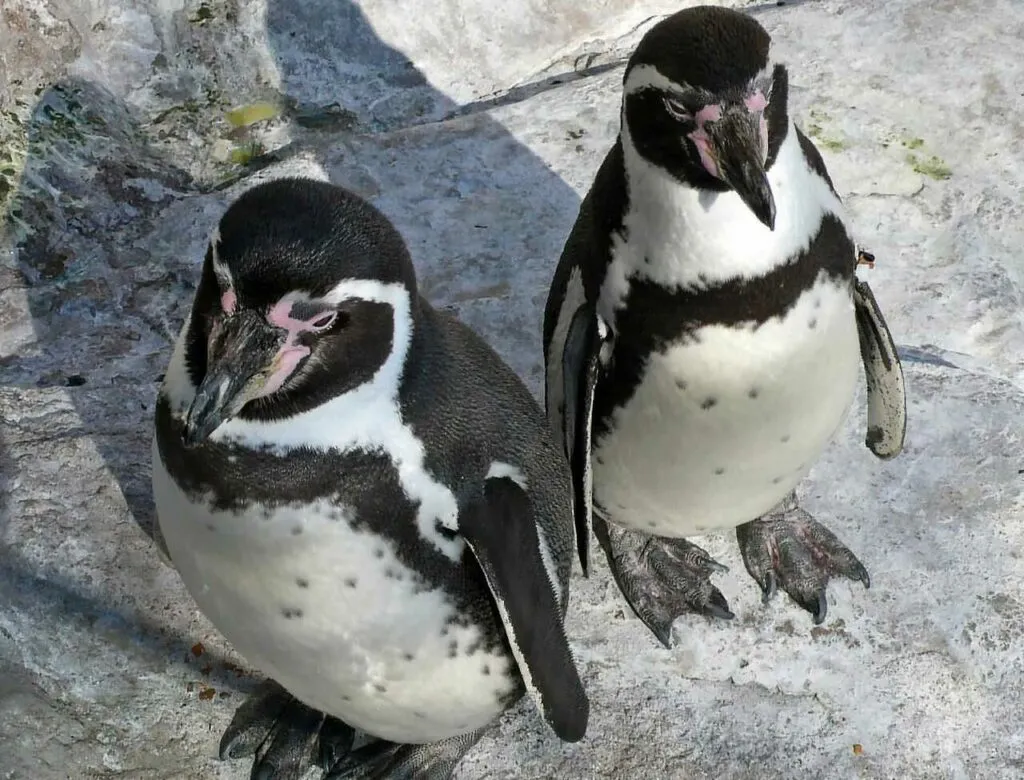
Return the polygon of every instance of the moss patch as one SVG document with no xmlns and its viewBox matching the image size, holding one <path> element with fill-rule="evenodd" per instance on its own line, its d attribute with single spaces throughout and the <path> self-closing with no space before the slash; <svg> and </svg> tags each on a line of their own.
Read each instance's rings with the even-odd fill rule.
<svg viewBox="0 0 1024 780">
<path fill-rule="evenodd" d="M 936 180 L 944 180 L 952 177 L 952 170 L 942 159 L 934 155 L 927 156 L 923 155 L 916 155 L 911 153 L 907 155 L 906 160 L 913 170 L 918 173 L 929 177 Z"/>
</svg>

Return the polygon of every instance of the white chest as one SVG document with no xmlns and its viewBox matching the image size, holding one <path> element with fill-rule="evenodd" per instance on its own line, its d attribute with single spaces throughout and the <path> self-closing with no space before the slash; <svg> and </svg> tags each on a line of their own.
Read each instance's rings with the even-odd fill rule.
<svg viewBox="0 0 1024 780">
<path fill-rule="evenodd" d="M 434 741 L 486 725 L 503 710 L 502 697 L 512 689 L 510 661 L 502 651 L 485 652 L 480 628 L 455 624 L 456 607 L 442 591 L 432 590 L 399 560 L 386 539 L 354 529 L 344 508 L 326 502 L 313 506 L 280 507 L 241 514 L 212 512 L 208 506 L 192 503 L 170 478 L 154 448 L 154 492 L 162 530 L 176 568 L 200 608 L 249 662 L 282 684 L 303 701 L 375 736 L 402 742 Z"/>
<path fill-rule="evenodd" d="M 594 445 L 594 498 L 616 523 L 667 536 L 687 536 L 746 522 L 773 508 L 806 474 L 842 422 L 853 399 L 859 368 L 859 345 L 849 290 L 825 283 L 805 293 L 784 319 L 771 320 L 757 328 L 704 327 L 695 333 L 696 338 L 652 355 L 633 398 L 613 415 L 610 432 Z"/>
</svg>

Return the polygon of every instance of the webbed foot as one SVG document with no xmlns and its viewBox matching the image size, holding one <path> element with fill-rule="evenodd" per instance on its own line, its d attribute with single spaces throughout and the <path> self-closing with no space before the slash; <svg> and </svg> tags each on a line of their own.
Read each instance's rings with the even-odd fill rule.
<svg viewBox="0 0 1024 780">
<path fill-rule="evenodd" d="M 713 573 L 726 571 L 727 567 L 716 562 L 701 548 L 684 539 L 654 536 L 607 524 L 595 514 L 594 519 L 595 532 L 605 552 L 616 583 L 635 613 L 667 648 L 671 648 L 671 629 L 676 618 L 687 613 L 696 613 L 729 620 L 734 617 L 724 596 L 709 580 Z"/>
<path fill-rule="evenodd" d="M 822 624 L 827 614 L 826 588 L 831 577 L 842 576 L 862 582 L 870 588 L 870 577 L 862 563 L 836 536 L 797 504 L 795 494 L 790 494 L 776 509 L 760 518 L 737 527 L 736 534 L 746 569 L 762 589 L 765 601 L 769 600 L 780 586 L 797 604 L 812 614 L 815 624 Z"/>
<path fill-rule="evenodd" d="M 325 716 L 301 703 L 274 681 L 267 680 L 239 707 L 222 737 L 219 752 L 221 759 L 253 758 L 251 780 L 300 780 L 311 767 L 318 766 L 325 774 L 350 754 L 355 734 L 353 729 L 337 719 Z"/>
<path fill-rule="evenodd" d="M 372 743 L 353 752 L 336 765 L 327 776 L 327 780 L 448 780 L 459 762 L 484 733 L 480 730 L 430 744 L 399 744 L 383 741 Z"/>
</svg>

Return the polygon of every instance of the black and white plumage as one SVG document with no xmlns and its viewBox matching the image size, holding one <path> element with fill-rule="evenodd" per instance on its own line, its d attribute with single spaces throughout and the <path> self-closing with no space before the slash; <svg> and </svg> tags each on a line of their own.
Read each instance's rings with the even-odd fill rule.
<svg viewBox="0 0 1024 780">
<path fill-rule="evenodd" d="M 319 757 L 329 776 L 445 778 L 490 723 L 528 689 L 554 731 L 566 741 L 583 737 L 589 708 L 563 629 L 573 549 L 570 472 L 537 404 L 521 381 L 477 335 L 418 296 L 412 263 L 400 235 L 379 211 L 346 190 L 313 180 L 283 179 L 255 186 L 229 207 L 210 241 L 194 302 L 169 364 L 156 409 L 153 480 L 159 523 L 171 560 L 202 611 L 246 659 L 273 680 L 239 711 L 222 742 L 222 756 L 257 755 L 257 770 L 284 778 Z M 379 740 L 352 753 L 353 728 Z"/>
<path fill-rule="evenodd" d="M 721 567 L 684 537 L 735 526 L 746 566 L 769 597 L 779 584 L 820 622 L 826 614 L 825 587 L 831 574 L 844 574 L 868 582 L 867 570 L 834 536 L 796 506 L 794 492 L 849 411 L 862 361 L 868 378 L 869 428 L 867 443 L 880 458 L 894 457 L 901 449 L 906 426 L 902 370 L 884 320 L 867 286 L 855 278 L 858 255 L 839 200 L 819 153 L 787 115 L 787 69 L 770 58 L 770 37 L 750 16 L 720 7 L 696 7 L 679 12 L 655 25 L 641 40 L 624 73 L 620 136 L 602 163 L 567 241 L 549 292 L 544 325 L 547 410 L 573 464 L 578 535 L 582 537 L 592 519 L 617 581 L 634 610 L 666 645 L 674 618 L 687 610 L 732 618 L 726 601 L 708 577 Z"/>
</svg>

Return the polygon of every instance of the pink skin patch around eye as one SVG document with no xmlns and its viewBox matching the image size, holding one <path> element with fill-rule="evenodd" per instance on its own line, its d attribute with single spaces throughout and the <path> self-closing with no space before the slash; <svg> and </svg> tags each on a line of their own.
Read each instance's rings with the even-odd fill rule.
<svg viewBox="0 0 1024 780">
<path fill-rule="evenodd" d="M 229 289 L 223 293 L 221 297 L 221 306 L 223 311 L 228 314 L 233 314 L 236 307 L 237 301 L 236 293 L 231 289 Z"/>
<path fill-rule="evenodd" d="M 705 123 L 720 120 L 722 113 L 722 106 L 718 104 L 712 104 L 705 107 L 695 114 L 694 118 L 698 127 L 689 134 L 689 138 L 693 141 L 698 151 L 702 163 L 705 168 L 712 176 L 719 178 L 719 171 L 709 137 L 705 128 Z"/>
<path fill-rule="evenodd" d="M 761 90 L 756 90 L 744 100 L 744 104 L 750 112 L 759 112 L 764 110 L 767 106 L 768 102 Z"/>
<path fill-rule="evenodd" d="M 286 331 L 286 340 L 276 355 L 273 362 L 275 369 L 258 395 L 258 397 L 267 396 L 279 390 L 295 370 L 301 361 L 311 353 L 310 348 L 297 342 L 301 333 L 317 331 L 311 324 L 323 318 L 324 312 L 318 313 L 308 320 L 300 320 L 291 316 L 293 304 L 296 300 L 293 294 L 288 294 L 274 305 L 267 314 L 267 321 L 272 325 Z"/>
</svg>

